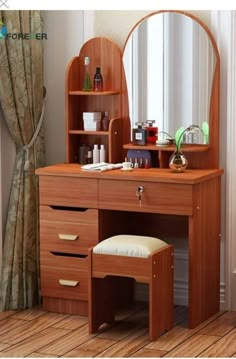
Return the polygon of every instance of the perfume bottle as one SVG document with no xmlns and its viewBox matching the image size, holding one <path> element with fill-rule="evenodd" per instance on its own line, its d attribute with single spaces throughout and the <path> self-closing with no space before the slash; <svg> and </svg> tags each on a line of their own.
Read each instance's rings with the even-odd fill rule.
<svg viewBox="0 0 236 359">
<path fill-rule="evenodd" d="M 94 76 L 94 91 L 100 92 L 98 91 L 103 91 L 103 79 L 100 69 L 100 67 L 96 67 L 96 72 Z"/>
<path fill-rule="evenodd" d="M 91 79 L 89 73 L 89 68 L 90 58 L 86 56 L 84 59 L 84 76 L 83 91 L 91 91 L 92 89 Z"/>
<path fill-rule="evenodd" d="M 158 129 L 157 127 L 153 127 L 153 123 L 156 121 L 147 121 L 147 124 L 145 128 L 146 128 L 146 138 L 148 143 L 154 143 L 155 145 L 157 138 L 158 133 Z"/>
<path fill-rule="evenodd" d="M 133 129 L 133 143 L 137 145 L 145 145 L 146 143 L 146 129 L 142 126 L 143 124 L 139 122 L 140 123 L 136 123 L 137 126 L 138 127 Z"/>
</svg>

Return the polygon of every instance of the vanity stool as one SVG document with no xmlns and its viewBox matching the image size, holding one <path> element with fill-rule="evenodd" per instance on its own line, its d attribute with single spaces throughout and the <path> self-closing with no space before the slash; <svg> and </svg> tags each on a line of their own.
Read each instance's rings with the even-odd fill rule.
<svg viewBox="0 0 236 359">
<path fill-rule="evenodd" d="M 89 249 L 89 296 L 88 300 L 89 308 L 89 332 L 93 333 L 97 331 L 101 324 L 106 323 L 111 324 L 114 322 L 115 314 L 119 304 L 123 303 L 121 294 L 127 293 L 127 278 L 130 284 L 131 277 L 138 282 L 149 284 L 149 336 L 150 340 L 154 340 L 167 330 L 171 329 L 173 325 L 173 246 L 166 243 L 158 238 L 132 235 L 117 235 L 102 241 L 94 247 Z M 132 297 L 126 297 L 126 301 Z"/>
</svg>

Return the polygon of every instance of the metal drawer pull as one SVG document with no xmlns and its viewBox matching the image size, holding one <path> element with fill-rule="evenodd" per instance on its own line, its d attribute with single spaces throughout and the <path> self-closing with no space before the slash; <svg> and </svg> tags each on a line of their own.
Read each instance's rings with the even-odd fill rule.
<svg viewBox="0 0 236 359">
<path fill-rule="evenodd" d="M 76 287 L 79 283 L 79 281 L 67 280 L 63 279 L 59 279 L 59 284 L 63 286 L 65 286 Z"/>
<path fill-rule="evenodd" d="M 66 234 L 58 234 L 59 239 L 66 240 L 74 241 L 75 240 L 79 238 L 79 237 L 78 235 Z"/>
</svg>

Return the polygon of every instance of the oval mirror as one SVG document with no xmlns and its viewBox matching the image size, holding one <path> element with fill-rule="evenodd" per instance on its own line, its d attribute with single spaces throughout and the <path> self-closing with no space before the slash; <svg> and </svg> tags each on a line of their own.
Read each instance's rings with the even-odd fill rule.
<svg viewBox="0 0 236 359">
<path fill-rule="evenodd" d="M 138 23 L 130 34 L 124 47 L 123 58 L 127 85 L 131 128 L 137 127 L 137 122 L 153 121 L 159 132 L 164 131 L 173 136 L 179 127 L 183 126 L 185 128 L 193 124 L 200 126 L 204 123 L 210 124 L 210 109 L 211 95 L 217 58 L 214 46 L 208 33 L 204 27 L 192 17 L 179 12 L 159 12 L 150 15 Z"/>
</svg>

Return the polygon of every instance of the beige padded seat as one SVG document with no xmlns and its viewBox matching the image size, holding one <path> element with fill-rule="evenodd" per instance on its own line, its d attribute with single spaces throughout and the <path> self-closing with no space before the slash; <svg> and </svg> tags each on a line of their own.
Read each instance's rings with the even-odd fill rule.
<svg viewBox="0 0 236 359">
<path fill-rule="evenodd" d="M 154 340 L 167 330 L 171 329 L 173 325 L 173 246 L 157 238 L 153 237 L 121 234 L 107 238 L 89 250 L 89 333 L 95 333 L 103 323 L 113 324 L 116 310 L 125 305 L 132 303 L 133 297 L 133 278 L 138 282 L 149 284 L 149 334 L 150 340 Z"/>
</svg>

